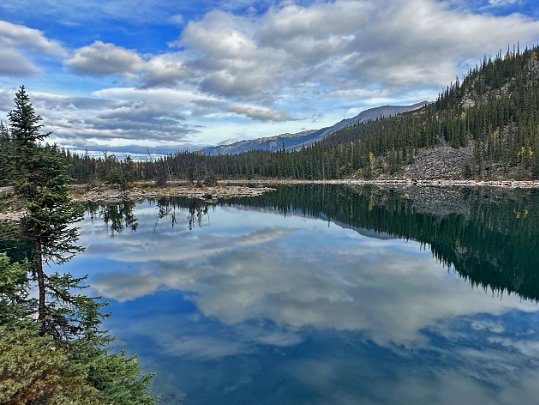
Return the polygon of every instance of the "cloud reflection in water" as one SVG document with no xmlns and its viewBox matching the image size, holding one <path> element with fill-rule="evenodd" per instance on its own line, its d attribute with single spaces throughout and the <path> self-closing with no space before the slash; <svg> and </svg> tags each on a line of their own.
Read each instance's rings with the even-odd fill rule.
<svg viewBox="0 0 539 405">
<path fill-rule="evenodd" d="M 536 304 L 511 295 L 502 297 L 473 287 L 443 266 L 416 242 L 370 238 L 321 220 L 220 207 L 209 213 L 212 225 L 190 231 L 180 223 L 173 229 L 161 226 L 154 233 L 155 209 L 145 206 L 137 211 L 140 225 L 137 232 L 125 232 L 112 239 L 101 233 L 102 224 L 85 222 L 82 230 L 83 242 L 90 247 L 69 266 L 91 274 L 91 284 L 98 294 L 114 301 L 110 326 L 115 334 L 141 355 L 143 363 L 158 372 L 158 387 L 176 383 L 198 404 L 221 398 L 222 403 L 250 402 L 252 390 L 267 391 L 268 403 L 293 400 L 306 403 L 358 403 L 393 403 L 396 397 L 408 402 L 468 403 L 530 401 L 536 393 L 532 380 L 538 376 L 539 342 L 535 336 L 539 329 L 532 321 L 539 320 Z M 527 331 L 514 327 L 525 323 Z"/>
</svg>

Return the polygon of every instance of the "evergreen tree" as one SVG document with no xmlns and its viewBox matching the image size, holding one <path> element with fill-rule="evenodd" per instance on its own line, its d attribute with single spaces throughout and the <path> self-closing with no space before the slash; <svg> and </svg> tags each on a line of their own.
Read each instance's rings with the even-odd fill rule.
<svg viewBox="0 0 539 405">
<path fill-rule="evenodd" d="M 11 158 L 12 151 L 11 150 L 12 145 L 8 128 L 1 120 L 0 123 L 0 185 L 8 185 L 10 182 L 12 177 Z"/>
<path fill-rule="evenodd" d="M 68 352 L 48 336 L 39 336 L 33 333 L 31 329 L 10 330 L 5 327 L 0 327 L 0 390 L 0 403 L 8 405 L 41 404 L 62 405 L 66 404 L 97 405 L 110 402 L 104 402 L 103 396 L 97 388 L 91 386 L 87 380 L 87 371 L 84 365 L 71 361 Z"/>
<path fill-rule="evenodd" d="M 14 404 L 32 402 L 57 404 L 70 403 L 92 404 L 103 403 L 128 404 L 152 404 L 156 400 L 147 394 L 151 375 L 141 375 L 136 358 L 126 358 L 124 354 L 110 356 L 105 346 L 113 339 L 101 328 L 102 304 L 95 299 L 80 293 L 84 278 L 77 278 L 68 273 L 46 272 L 43 264 L 51 263 L 62 264 L 82 249 L 77 245 L 78 231 L 72 224 L 82 216 L 82 207 L 69 201 L 67 186 L 69 179 L 64 158 L 56 147 L 38 145 L 50 134 L 41 134 L 41 118 L 35 113 L 25 89 L 21 87 L 15 98 L 15 109 L 9 113 L 16 160 L 17 176 L 16 191 L 28 210 L 21 224 L 24 237 L 32 242 L 33 256 L 30 277 L 23 277 L 23 265 L 13 265 L 0 255 L 0 269 L 5 271 L 0 278 L 0 321 L 10 328 L 0 331 L 0 388 L 15 385 L 19 389 L 2 391 L 1 403 Z M 37 318 L 33 323 L 23 315 L 34 312 L 33 302 L 25 297 L 30 282 L 38 287 Z M 12 312 L 6 307 L 11 304 L 16 304 Z"/>
<path fill-rule="evenodd" d="M 35 300 L 29 298 L 28 273 L 29 267 L 29 263 L 25 262 L 21 263 L 12 263 L 6 254 L 0 253 L 0 325 L 5 325 L 23 322 L 27 320 L 27 317 L 35 312 Z"/>
<path fill-rule="evenodd" d="M 77 279 L 68 274 L 46 274 L 43 264 L 51 261 L 62 264 L 74 254 L 82 249 L 75 244 L 78 237 L 77 229 L 70 224 L 79 219 L 83 212 L 80 206 L 69 203 L 67 192 L 68 177 L 63 159 L 56 148 L 48 146 L 42 147 L 36 143 L 45 139 L 49 134 L 41 134 L 41 117 L 36 114 L 23 85 L 15 95 L 15 109 L 8 114 L 16 153 L 17 190 L 20 197 L 25 200 L 28 212 L 22 221 L 24 235 L 33 242 L 34 252 L 32 275 L 38 287 L 38 319 L 42 336 L 47 334 L 55 338 L 69 340 L 80 332 L 80 322 L 87 322 L 83 317 L 95 313 L 90 298 L 72 293 L 73 289 L 80 288 L 81 279 Z"/>
<path fill-rule="evenodd" d="M 25 197 L 30 197 L 34 194 L 36 185 L 35 182 L 29 181 L 31 176 L 39 172 L 39 163 L 37 160 L 41 156 L 36 149 L 39 147 L 38 142 L 44 140 L 50 133 L 42 134 L 40 130 L 43 126 L 40 116 L 36 114 L 24 86 L 21 86 L 14 98 L 15 108 L 8 113 L 14 156 L 14 167 L 13 174 L 19 194 Z"/>
</svg>

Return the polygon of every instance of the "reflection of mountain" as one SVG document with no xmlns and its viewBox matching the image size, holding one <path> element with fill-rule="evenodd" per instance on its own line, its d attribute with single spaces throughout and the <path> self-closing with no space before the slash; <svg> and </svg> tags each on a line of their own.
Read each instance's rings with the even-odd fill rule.
<svg viewBox="0 0 539 405">
<path fill-rule="evenodd" d="M 438 189 L 420 189 L 403 192 L 383 190 L 375 188 L 349 188 L 330 186 L 305 186 L 290 188 L 282 188 L 275 192 L 251 199 L 243 199 L 227 203 L 276 210 L 285 214 L 296 213 L 316 217 L 321 217 L 357 230 L 364 235 L 366 229 L 384 237 L 408 238 L 431 245 L 433 254 L 445 264 L 452 265 L 457 272 L 473 284 L 499 291 L 515 292 L 526 298 L 539 299 L 539 211 L 539 196 L 536 192 L 518 191 L 504 192 L 473 189 L 449 190 L 443 193 Z M 425 194 L 430 195 L 430 205 L 423 204 Z M 443 213 L 438 213 L 440 205 L 444 206 Z"/>
<path fill-rule="evenodd" d="M 462 276 L 473 284 L 501 292 L 514 292 L 525 298 L 539 300 L 539 248 L 539 194 L 532 191 L 491 191 L 476 189 L 455 189 L 425 188 L 398 190 L 383 190 L 371 187 L 351 188 L 339 186 L 300 186 L 281 188 L 274 192 L 253 198 L 243 198 L 225 201 L 222 205 L 279 212 L 285 215 L 300 215 L 323 219 L 371 238 L 382 239 L 398 238 L 415 240 L 430 245 L 434 256 L 446 265 L 451 266 Z M 208 211 L 203 201 L 184 198 L 160 199 L 157 203 L 160 218 L 179 209 L 187 209 L 190 230 Z M 176 218 L 171 213 L 173 225 Z"/>
<path fill-rule="evenodd" d="M 108 325 L 131 352 L 139 353 L 142 363 L 157 371 L 155 389 L 168 404 L 179 386 L 192 404 L 206 404 L 269 403 L 317 404 L 344 403 L 349 397 L 360 403 L 421 403 L 536 403 L 538 369 L 538 306 L 514 296 L 501 299 L 471 288 L 452 274 L 448 277 L 441 265 L 415 241 L 372 239 L 368 233 L 399 236 L 432 244 L 435 255 L 475 282 L 534 296 L 533 281 L 528 292 L 510 280 L 520 271 L 524 284 L 533 276 L 537 259 L 518 257 L 535 249 L 536 202 L 534 193 L 487 193 L 477 190 L 408 189 L 402 192 L 365 188 L 313 187 L 283 188 L 260 197 L 223 202 L 205 216 L 209 206 L 199 200 L 165 198 L 142 203 L 128 213 L 139 219 L 136 232 L 124 232 L 111 240 L 103 223 L 82 222 L 81 243 L 89 248 L 66 266 L 77 275 L 89 273 L 93 290 L 111 302 Z M 368 238 L 327 223 L 331 221 L 367 234 Z M 211 226 L 196 227 L 199 212 L 206 226 L 211 215 Z M 499 248 L 517 249 L 514 256 Z M 497 276 L 485 273 L 488 269 L 500 272 Z M 111 209 L 108 216 L 124 211 Z M 194 217 L 196 231 L 189 230 Z"/>
</svg>

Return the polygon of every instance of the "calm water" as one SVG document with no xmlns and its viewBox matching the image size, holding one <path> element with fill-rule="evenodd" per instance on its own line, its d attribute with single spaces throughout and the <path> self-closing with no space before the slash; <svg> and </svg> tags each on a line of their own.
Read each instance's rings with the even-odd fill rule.
<svg viewBox="0 0 539 405">
<path fill-rule="evenodd" d="M 154 388 L 166 404 L 179 403 L 183 395 L 187 404 L 371 404 L 538 403 L 539 390 L 539 194 L 532 192 L 489 192 L 482 190 L 437 191 L 433 189 L 402 193 L 367 188 L 327 187 L 284 188 L 257 198 L 235 200 L 208 207 L 197 201 L 177 199 L 92 207 L 81 225 L 81 243 L 88 249 L 63 268 L 77 274 L 89 274 L 93 292 L 109 301 L 113 316 L 104 323 L 130 353 L 137 353 L 144 368 L 156 372 Z"/>
</svg>

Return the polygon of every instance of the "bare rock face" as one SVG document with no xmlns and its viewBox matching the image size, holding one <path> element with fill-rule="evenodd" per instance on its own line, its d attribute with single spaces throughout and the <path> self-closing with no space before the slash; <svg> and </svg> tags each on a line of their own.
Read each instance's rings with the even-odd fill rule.
<svg viewBox="0 0 539 405">
<path fill-rule="evenodd" d="M 8 196 L 14 193 L 14 188 L 12 187 L 0 187 L 0 198 L 3 198 Z"/>
<path fill-rule="evenodd" d="M 14 187 L 0 187 L 0 222 L 7 221 L 18 221 L 25 215 L 26 211 L 24 204 L 20 201 L 15 198 L 14 193 Z"/>
<path fill-rule="evenodd" d="M 463 148 L 453 148 L 449 146 L 439 146 L 432 148 L 422 149 L 417 153 L 414 163 L 406 166 L 401 172 L 393 176 L 383 176 L 383 178 L 401 178 L 415 180 L 447 180 L 462 179 L 465 167 L 472 162 L 473 154 L 473 147 L 471 144 Z"/>
</svg>

